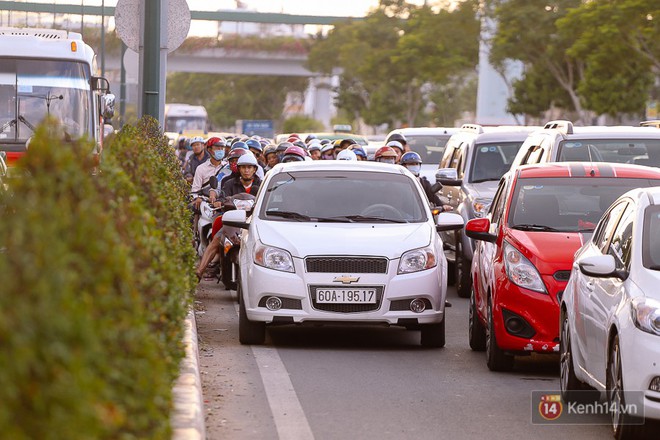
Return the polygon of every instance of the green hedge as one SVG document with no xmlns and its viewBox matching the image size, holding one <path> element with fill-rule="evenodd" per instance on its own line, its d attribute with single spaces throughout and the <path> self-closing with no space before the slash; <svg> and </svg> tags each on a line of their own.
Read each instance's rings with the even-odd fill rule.
<svg viewBox="0 0 660 440">
<path fill-rule="evenodd" d="M 186 190 L 173 154 L 154 120 L 145 120 L 120 132 L 106 147 L 99 173 L 89 155 L 90 143 L 62 143 L 59 128 L 53 124 L 40 127 L 19 165 L 25 176 L 11 183 L 10 191 L 0 193 L 0 420 L 0 438 L 23 439 L 119 439 L 168 438 L 170 434 L 171 389 L 183 354 L 182 327 L 194 287 L 192 239 L 185 203 Z"/>
</svg>

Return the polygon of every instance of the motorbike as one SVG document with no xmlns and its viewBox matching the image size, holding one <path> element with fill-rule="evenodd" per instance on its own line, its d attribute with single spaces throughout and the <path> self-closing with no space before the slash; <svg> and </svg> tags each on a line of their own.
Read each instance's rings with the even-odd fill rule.
<svg viewBox="0 0 660 440">
<path fill-rule="evenodd" d="M 219 231 L 222 248 L 220 252 L 221 268 L 218 281 L 222 281 L 226 289 L 231 290 L 236 290 L 239 263 L 238 259 L 240 247 L 241 234 L 243 230 L 240 228 L 223 225 Z M 250 215 L 255 203 L 255 196 L 247 193 L 243 193 L 225 198 L 223 202 L 223 212 L 237 209 L 247 211 L 247 215 Z"/>
<path fill-rule="evenodd" d="M 217 178 L 211 177 L 198 193 L 202 201 L 199 207 L 200 212 L 198 221 L 197 222 L 197 227 L 194 232 L 195 243 L 194 244 L 197 254 L 201 257 L 210 243 L 213 237 L 212 229 L 215 218 L 220 214 L 220 208 L 217 208 L 212 205 L 208 197 L 208 191 L 211 189 L 216 189 L 218 185 Z"/>
</svg>

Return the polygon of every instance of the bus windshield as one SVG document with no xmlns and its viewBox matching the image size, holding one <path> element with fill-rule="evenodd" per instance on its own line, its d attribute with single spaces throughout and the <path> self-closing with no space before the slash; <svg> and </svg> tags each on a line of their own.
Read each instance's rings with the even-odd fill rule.
<svg viewBox="0 0 660 440">
<path fill-rule="evenodd" d="M 33 59 L 0 59 L 0 142 L 24 144 L 33 133 L 37 125 L 49 115 L 58 119 L 66 133 L 73 139 L 92 132 L 91 109 L 90 69 L 85 64 L 73 61 Z"/>
</svg>

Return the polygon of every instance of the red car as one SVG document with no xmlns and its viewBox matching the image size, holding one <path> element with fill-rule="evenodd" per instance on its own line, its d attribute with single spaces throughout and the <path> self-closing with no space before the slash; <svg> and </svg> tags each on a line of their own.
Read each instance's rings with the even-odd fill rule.
<svg viewBox="0 0 660 440">
<path fill-rule="evenodd" d="M 471 348 L 478 351 L 486 350 L 488 368 L 494 371 L 505 371 L 513 368 L 514 356 L 532 353 L 559 353 L 559 303 L 571 271 L 574 254 L 589 237 L 602 214 L 616 198 L 631 189 L 641 187 L 660 186 L 660 169 L 627 164 L 575 162 L 565 162 L 522 166 L 508 173 L 501 179 L 487 217 L 472 219 L 466 224 L 465 233 L 477 241 L 471 272 L 473 283 L 470 299 L 469 322 L 469 340 Z"/>
</svg>

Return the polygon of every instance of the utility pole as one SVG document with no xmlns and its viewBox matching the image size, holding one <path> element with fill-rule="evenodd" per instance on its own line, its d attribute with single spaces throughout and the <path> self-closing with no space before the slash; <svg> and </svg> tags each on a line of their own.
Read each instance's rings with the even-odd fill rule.
<svg viewBox="0 0 660 440">
<path fill-rule="evenodd" d="M 141 87 L 140 94 L 141 99 L 140 116 L 149 115 L 155 118 L 162 124 L 163 120 L 165 97 L 165 78 L 167 58 L 167 14 L 169 1 L 151 0 L 144 0 L 142 46 L 140 68 Z"/>
</svg>

